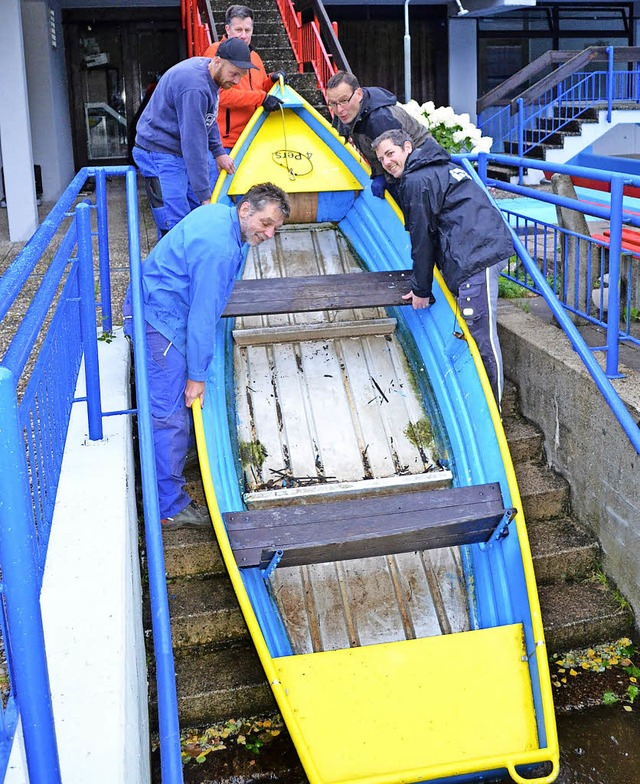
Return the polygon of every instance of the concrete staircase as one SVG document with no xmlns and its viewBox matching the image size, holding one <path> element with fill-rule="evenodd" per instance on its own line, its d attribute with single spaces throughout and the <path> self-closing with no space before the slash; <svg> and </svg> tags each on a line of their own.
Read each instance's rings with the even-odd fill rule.
<svg viewBox="0 0 640 784">
<path fill-rule="evenodd" d="M 522 498 L 536 576 L 548 650 L 553 653 L 616 639 L 633 633 L 633 615 L 614 590 L 608 586 L 599 571 L 600 547 L 593 535 L 571 515 L 569 486 L 565 479 L 551 470 L 545 463 L 541 432 L 519 415 L 517 389 L 511 384 L 507 384 L 503 404 L 504 425 Z"/>
<path fill-rule="evenodd" d="M 275 711 L 276 707 L 225 571 L 218 547 L 209 531 L 180 530 L 165 532 L 165 555 L 176 669 L 181 726 L 200 726 L 223 719 Z M 611 588 L 594 578 L 599 564 L 599 545 L 586 529 L 571 517 L 568 483 L 550 470 L 544 462 L 541 433 L 519 415 L 516 388 L 509 385 L 503 403 L 505 428 L 516 470 L 523 502 L 537 577 L 548 648 L 552 653 L 611 640 L 633 633 L 633 618 Z"/>
<path fill-rule="evenodd" d="M 251 43 L 263 60 L 267 73 L 282 70 L 286 71 L 290 86 L 328 119 L 328 111 L 322 93 L 318 90 L 315 73 L 298 73 L 298 65 L 282 22 L 275 0 L 256 0 L 248 6 L 254 11 L 254 32 Z M 217 32 L 220 39 L 225 33 L 224 26 L 225 12 L 230 3 L 213 0 L 212 7 Z"/>
<path fill-rule="evenodd" d="M 534 146 L 525 153 L 525 157 L 538 161 L 547 161 L 555 163 L 566 163 L 583 149 L 594 142 L 598 137 L 612 129 L 617 122 L 623 122 L 628 115 L 628 122 L 635 123 L 638 106 L 627 102 L 617 102 L 613 105 L 614 113 L 611 124 L 603 122 L 603 114 L 606 110 L 606 104 L 599 104 L 586 109 L 555 132 L 549 133 L 564 117 L 556 112 L 555 119 L 539 118 L 536 129 L 524 132 L 524 147 Z M 490 162 L 489 173 L 492 178 L 507 182 L 518 176 L 518 168 Z M 504 142 L 502 153 L 517 156 L 518 152 L 516 143 Z"/>
</svg>

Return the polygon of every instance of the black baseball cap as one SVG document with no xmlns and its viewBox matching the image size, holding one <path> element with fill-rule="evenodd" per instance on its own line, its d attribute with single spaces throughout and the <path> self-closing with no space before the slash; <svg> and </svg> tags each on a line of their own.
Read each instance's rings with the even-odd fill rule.
<svg viewBox="0 0 640 784">
<path fill-rule="evenodd" d="M 253 69 L 258 68 L 250 60 L 251 55 L 249 47 L 241 39 L 233 37 L 223 41 L 219 46 L 216 52 L 217 56 L 226 60 L 236 67 L 244 69 Z"/>
</svg>

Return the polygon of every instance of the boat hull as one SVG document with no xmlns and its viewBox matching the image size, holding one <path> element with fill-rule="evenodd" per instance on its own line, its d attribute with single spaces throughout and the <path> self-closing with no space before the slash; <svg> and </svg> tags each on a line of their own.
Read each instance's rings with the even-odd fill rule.
<svg viewBox="0 0 640 784">
<path fill-rule="evenodd" d="M 416 398 L 437 424 L 435 437 L 446 456 L 436 468 L 446 471 L 452 488 L 498 483 L 505 508 L 518 509 L 514 521 L 486 544 L 465 545 L 452 551 L 455 568 L 445 567 L 431 582 L 439 590 L 451 572 L 463 594 L 464 621 L 457 625 L 439 623 L 432 632 L 404 622 L 402 636 L 354 639 L 346 621 L 343 641 L 326 643 L 322 634 L 307 633 L 298 640 L 279 594 L 288 583 L 273 563 L 268 569 L 238 566 L 224 522 L 224 514 L 245 510 L 251 503 L 236 425 L 248 417 L 238 396 L 238 348 L 233 347 L 233 323 L 222 319 L 215 334 L 215 358 L 210 368 L 203 412 L 194 412 L 204 483 L 216 533 L 237 595 L 265 671 L 308 776 L 311 782 L 397 782 L 485 780 L 491 771 L 506 771 L 518 782 L 523 770 L 544 762 L 549 767 L 535 779 L 550 783 L 557 774 L 558 751 L 545 644 L 521 500 L 498 412 L 476 348 L 463 323 L 456 321 L 455 303 L 436 274 L 436 304 L 423 312 L 400 306 L 375 317 L 396 319 L 396 340 L 403 353 Z M 330 223 L 340 231 L 360 264 L 373 273 L 410 267 L 410 245 L 395 203 L 371 195 L 368 172 L 354 151 L 290 87 L 279 88 L 284 110 L 266 117 L 260 109 L 235 147 L 237 175 L 220 180 L 214 197 L 229 204 L 256 182 L 272 180 L 293 194 L 300 219 L 307 223 Z M 366 579 L 373 579 L 382 572 L 376 559 L 359 559 L 352 568 L 329 563 L 321 568 L 337 575 L 333 589 L 346 595 L 346 618 L 355 604 L 353 589 L 338 576 L 350 569 L 360 580 L 361 561 L 375 561 Z M 408 574 L 420 553 L 386 557 L 389 573 Z M 305 601 L 304 579 L 316 568 L 303 566 L 291 584 Z M 309 503 L 289 492 L 287 503 Z M 390 581 L 387 595 L 403 584 L 401 580 Z M 364 615 L 375 616 L 375 603 Z M 364 490 L 371 476 L 358 482 Z"/>
</svg>

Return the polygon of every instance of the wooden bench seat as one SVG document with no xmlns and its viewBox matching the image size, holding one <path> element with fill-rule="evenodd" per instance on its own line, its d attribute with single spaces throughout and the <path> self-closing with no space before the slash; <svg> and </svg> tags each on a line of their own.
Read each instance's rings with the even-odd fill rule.
<svg viewBox="0 0 640 784">
<path fill-rule="evenodd" d="M 222 313 L 223 317 L 232 317 L 371 307 L 400 306 L 408 303 L 401 297 L 410 291 L 409 279 L 412 270 L 385 272 L 359 272 L 346 274 L 238 280 L 234 287 L 227 305 Z"/>
<path fill-rule="evenodd" d="M 621 258 L 620 273 L 622 285 L 622 298 L 624 303 L 628 294 L 630 304 L 632 308 L 640 309 L 640 231 L 628 228 L 623 228 L 621 234 Z M 608 260 L 610 237 L 610 229 L 606 229 L 600 234 L 593 234 L 592 238 L 605 244 L 605 268 L 608 268 Z M 601 293 L 597 289 L 592 292 L 592 302 L 599 307 Z M 607 298 L 603 302 L 608 303 Z"/>
<path fill-rule="evenodd" d="M 632 229 L 623 228 L 621 242 L 622 250 L 630 251 L 635 256 L 640 256 L 640 231 Z M 593 234 L 592 238 L 604 243 L 609 244 L 610 242 L 610 230 L 606 229 L 600 234 Z"/>
<path fill-rule="evenodd" d="M 279 550 L 284 551 L 279 566 L 292 566 L 470 544 L 487 541 L 506 513 L 498 483 L 481 485 L 336 502 L 290 506 L 223 514 L 232 548 L 239 567 L 260 566 L 265 567 Z"/>
</svg>

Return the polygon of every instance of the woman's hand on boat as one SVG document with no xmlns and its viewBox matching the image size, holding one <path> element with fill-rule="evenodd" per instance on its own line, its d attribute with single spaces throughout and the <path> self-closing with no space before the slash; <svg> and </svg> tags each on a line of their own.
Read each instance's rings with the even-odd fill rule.
<svg viewBox="0 0 640 784">
<path fill-rule="evenodd" d="M 185 403 L 186 407 L 191 407 L 196 398 L 200 398 L 200 404 L 203 405 L 204 399 L 205 381 L 194 381 L 188 378 L 185 388 Z"/>
<path fill-rule="evenodd" d="M 233 160 L 230 155 L 226 154 L 215 157 L 218 169 L 224 169 L 227 173 L 231 175 L 235 172 L 235 165 Z"/>
<path fill-rule="evenodd" d="M 402 297 L 403 300 L 411 300 L 412 307 L 415 309 L 424 309 L 429 307 L 430 303 L 430 297 L 420 297 L 411 291 Z"/>
</svg>

